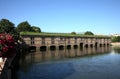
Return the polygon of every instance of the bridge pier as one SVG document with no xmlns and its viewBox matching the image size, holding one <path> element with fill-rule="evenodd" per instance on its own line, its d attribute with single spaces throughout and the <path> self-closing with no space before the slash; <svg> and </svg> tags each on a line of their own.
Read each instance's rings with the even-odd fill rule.
<svg viewBox="0 0 120 79">
<path fill-rule="evenodd" d="M 36 49 L 36 51 L 39 51 L 40 49 L 41 48 L 37 46 Z"/>
<path fill-rule="evenodd" d="M 56 50 L 59 50 L 59 46 L 56 46 Z"/>
</svg>

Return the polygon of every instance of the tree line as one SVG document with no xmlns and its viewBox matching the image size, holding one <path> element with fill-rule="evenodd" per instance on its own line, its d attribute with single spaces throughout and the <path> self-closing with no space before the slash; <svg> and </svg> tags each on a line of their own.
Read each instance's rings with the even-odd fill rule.
<svg viewBox="0 0 120 79">
<path fill-rule="evenodd" d="M 6 33 L 13 34 L 17 40 L 18 36 L 19 38 L 19 33 L 22 32 L 36 32 L 40 33 L 41 31 L 42 30 L 38 27 L 36 26 L 32 26 L 28 23 L 30 22 L 24 21 L 20 23 L 16 26 L 14 26 L 16 25 L 7 19 L 1 19 L 0 22 L 0 33 Z M 87 31 L 83 34 L 88 35 L 94 35 L 91 31 Z M 76 32 L 71 32 L 71 34 L 76 34 Z"/>
<path fill-rule="evenodd" d="M 33 26 L 32 26 L 26 21 L 19 23 L 15 28 L 15 24 L 10 21 L 6 19 L 1 19 L 0 22 L 0 33 L 9 33 L 13 34 L 15 32 L 24 32 L 22 31 L 29 32 L 27 31 L 32 32 L 41 32 L 41 29 L 39 27 Z"/>
<path fill-rule="evenodd" d="M 16 25 L 7 19 L 1 19 L 0 22 L 0 33 L 3 33 L 12 34 L 17 41 L 19 38 L 19 33 L 22 32 L 41 32 L 41 29 L 40 28 L 36 26 L 32 26 L 26 21 L 24 21 L 20 23 L 16 26 L 14 26 Z"/>
<path fill-rule="evenodd" d="M 93 35 L 95 34 L 90 31 L 87 31 L 83 34 L 86 35 Z M 78 33 L 74 32 L 71 32 L 71 34 L 75 34 L 74 35 Z"/>
</svg>

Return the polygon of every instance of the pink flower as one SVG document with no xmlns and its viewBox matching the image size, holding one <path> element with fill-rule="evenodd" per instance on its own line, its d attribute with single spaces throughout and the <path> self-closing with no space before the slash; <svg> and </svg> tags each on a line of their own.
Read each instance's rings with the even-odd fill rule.
<svg viewBox="0 0 120 79">
<path fill-rule="evenodd" d="M 7 47 L 3 47 L 3 52 L 7 52 L 8 50 L 8 48 Z"/>
<path fill-rule="evenodd" d="M 15 51 L 14 48 L 15 47 L 14 40 L 12 36 L 8 34 L 0 34 L 0 47 L 1 45 L 0 53 L 0 57 L 8 57 L 13 55 L 13 51 Z"/>
<path fill-rule="evenodd" d="M 0 40 L 0 44 L 4 44 L 5 40 Z"/>
</svg>

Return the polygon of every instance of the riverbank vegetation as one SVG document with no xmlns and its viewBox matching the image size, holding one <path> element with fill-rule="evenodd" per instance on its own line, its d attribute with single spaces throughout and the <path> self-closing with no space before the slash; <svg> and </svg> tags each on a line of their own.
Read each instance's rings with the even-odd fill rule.
<svg viewBox="0 0 120 79">
<path fill-rule="evenodd" d="M 112 42 L 120 42 L 120 36 L 113 36 L 112 38 Z"/>
</svg>

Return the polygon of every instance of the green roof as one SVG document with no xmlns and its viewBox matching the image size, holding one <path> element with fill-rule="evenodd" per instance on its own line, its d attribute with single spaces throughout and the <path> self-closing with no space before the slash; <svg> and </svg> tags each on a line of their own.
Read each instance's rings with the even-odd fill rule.
<svg viewBox="0 0 120 79">
<path fill-rule="evenodd" d="M 57 36 L 70 37 L 89 37 L 102 38 L 110 38 L 110 36 L 104 35 L 90 35 L 78 34 L 64 33 L 55 33 L 43 32 L 39 33 L 33 32 L 22 32 L 19 34 L 23 36 L 28 35 L 41 36 Z"/>
</svg>

